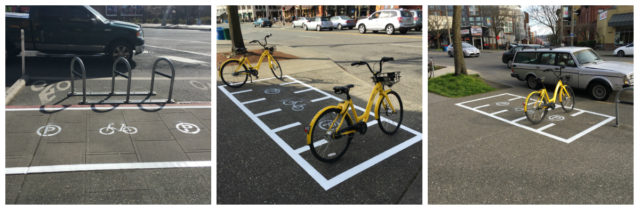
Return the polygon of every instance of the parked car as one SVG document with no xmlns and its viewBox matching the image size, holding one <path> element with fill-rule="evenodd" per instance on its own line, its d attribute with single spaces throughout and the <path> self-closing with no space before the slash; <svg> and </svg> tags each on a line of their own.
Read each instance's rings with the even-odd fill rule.
<svg viewBox="0 0 640 211">
<path fill-rule="evenodd" d="M 316 17 L 310 20 L 310 21 L 303 24 L 303 28 L 306 30 L 310 29 L 308 28 L 314 29 L 317 31 L 321 31 L 322 29 L 326 29 L 333 30 L 333 25 L 331 21 L 329 21 L 329 18 L 325 17 Z"/>
<path fill-rule="evenodd" d="M 355 20 L 347 16 L 334 16 L 329 19 L 331 22 L 334 28 L 341 30 L 344 28 L 353 29 L 355 26 Z"/>
<path fill-rule="evenodd" d="M 509 50 L 505 51 L 502 56 L 502 62 L 508 65 L 506 66 L 510 68 L 511 68 L 513 57 L 516 54 L 514 53 L 523 49 L 532 48 L 542 48 L 542 46 L 537 44 L 515 44 L 517 45 L 512 45 Z"/>
<path fill-rule="evenodd" d="M 267 18 L 259 18 L 253 22 L 254 27 L 259 27 L 257 26 L 264 27 L 272 27 L 272 22 Z"/>
<path fill-rule="evenodd" d="M 386 33 L 390 35 L 397 31 L 398 31 L 402 34 L 406 34 L 408 30 L 415 27 L 412 13 L 408 11 L 404 10 L 381 10 L 373 13 L 368 18 L 360 19 L 356 24 L 360 33 L 364 34 L 369 30 L 375 33 L 378 31 L 385 30 Z"/>
<path fill-rule="evenodd" d="M 411 10 L 410 12 L 412 13 L 414 22 L 416 25 L 414 29 L 416 30 L 414 31 L 421 31 L 422 27 L 422 10 Z"/>
<path fill-rule="evenodd" d="M 130 60 L 133 55 L 142 53 L 144 48 L 143 30 L 140 25 L 121 21 L 109 20 L 89 6 L 30 6 L 29 13 L 6 13 L 6 51 L 8 56 L 14 56 L 18 54 L 21 48 L 20 29 L 24 29 L 25 35 L 25 49 L 38 51 L 51 54 L 86 53 L 104 53 L 112 58 L 124 57 Z"/>
<path fill-rule="evenodd" d="M 630 43 L 630 44 L 622 46 L 617 48 L 613 51 L 613 55 L 618 55 L 616 56 L 623 57 L 629 55 L 633 55 L 633 43 Z"/>
<path fill-rule="evenodd" d="M 553 73 L 562 70 L 562 75 L 565 79 L 566 84 L 576 89 L 584 89 L 590 94 L 593 99 L 600 100 L 606 100 L 612 91 L 618 91 L 627 86 L 633 86 L 633 64 L 623 62 L 607 61 L 603 61 L 599 55 L 589 47 L 560 47 L 562 48 L 536 49 L 526 49 L 516 52 L 513 62 L 511 76 L 526 82 L 528 87 L 534 89 L 539 88 L 536 78 L 544 78 L 543 83 L 548 84 L 555 84 L 557 81 Z M 553 70 L 544 72 L 543 70 Z"/>
<path fill-rule="evenodd" d="M 296 18 L 292 23 L 292 28 L 300 27 L 302 28 L 304 23 L 306 23 L 310 21 L 310 18 L 304 17 L 300 17 Z"/>
<path fill-rule="evenodd" d="M 480 55 L 480 50 L 474 46 L 470 44 L 463 42 L 462 44 L 463 56 L 466 57 L 474 56 L 479 57 Z M 454 48 L 451 44 L 447 49 L 448 55 L 451 57 L 455 56 L 454 55 Z"/>
</svg>

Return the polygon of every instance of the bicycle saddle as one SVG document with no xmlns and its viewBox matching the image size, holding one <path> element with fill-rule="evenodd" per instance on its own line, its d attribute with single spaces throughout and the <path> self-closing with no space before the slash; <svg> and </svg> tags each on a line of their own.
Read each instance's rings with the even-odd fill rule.
<svg viewBox="0 0 640 211">
<path fill-rule="evenodd" d="M 353 88 L 354 86 L 353 84 L 349 84 L 345 86 L 337 86 L 333 87 L 335 93 L 337 94 L 348 93 L 350 88 Z"/>
</svg>

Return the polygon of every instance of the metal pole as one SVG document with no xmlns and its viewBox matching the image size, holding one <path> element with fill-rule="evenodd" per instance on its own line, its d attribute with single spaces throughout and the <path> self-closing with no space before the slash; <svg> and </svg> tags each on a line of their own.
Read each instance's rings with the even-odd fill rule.
<svg viewBox="0 0 640 211">
<path fill-rule="evenodd" d="M 25 62 L 25 52 L 24 29 L 21 29 L 21 52 L 22 72 L 22 76 L 25 77 L 26 77 Z"/>
</svg>

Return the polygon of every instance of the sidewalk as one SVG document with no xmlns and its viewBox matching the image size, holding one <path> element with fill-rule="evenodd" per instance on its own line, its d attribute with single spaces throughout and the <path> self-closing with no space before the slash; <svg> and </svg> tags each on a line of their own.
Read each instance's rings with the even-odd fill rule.
<svg viewBox="0 0 640 211">
<path fill-rule="evenodd" d="M 447 74 L 456 72 L 455 71 L 455 67 L 453 66 L 446 66 L 446 67 L 441 69 L 435 70 L 434 75 L 434 77 L 438 77 Z M 477 71 L 467 68 L 467 71 L 468 75 L 476 74 L 480 75 Z"/>
<path fill-rule="evenodd" d="M 211 25 L 195 25 L 175 24 L 167 24 L 164 26 L 160 25 L 162 24 L 157 24 L 145 23 L 140 25 L 144 28 L 151 28 L 170 29 L 180 29 L 199 30 L 211 30 Z"/>
</svg>

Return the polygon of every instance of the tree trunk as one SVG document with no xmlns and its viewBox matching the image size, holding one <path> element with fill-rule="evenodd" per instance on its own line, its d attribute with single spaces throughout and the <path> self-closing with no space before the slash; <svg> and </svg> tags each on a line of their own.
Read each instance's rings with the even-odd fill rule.
<svg viewBox="0 0 640 211">
<path fill-rule="evenodd" d="M 232 42 L 232 49 L 231 49 L 234 55 L 236 54 L 238 49 L 245 49 L 245 48 L 241 31 L 239 19 L 238 14 L 238 7 L 236 6 L 227 6 L 227 12 L 229 16 L 229 22 L 230 34 Z"/>
<path fill-rule="evenodd" d="M 454 49 L 454 58 L 455 70 L 454 75 L 457 76 L 461 74 L 467 75 L 467 72 L 464 60 L 464 56 L 462 50 L 460 29 L 461 23 L 461 12 L 462 6 L 456 5 L 453 12 L 453 25 L 452 25 L 454 41 L 453 43 Z"/>
</svg>

